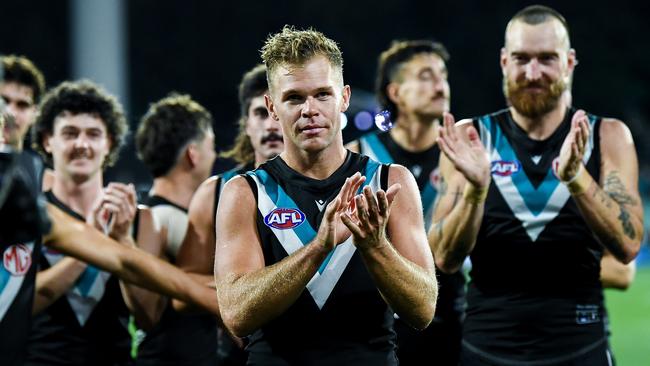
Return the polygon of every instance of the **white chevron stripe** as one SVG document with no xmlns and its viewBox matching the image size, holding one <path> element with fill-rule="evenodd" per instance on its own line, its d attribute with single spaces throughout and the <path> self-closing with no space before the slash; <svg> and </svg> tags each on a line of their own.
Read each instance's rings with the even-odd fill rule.
<svg viewBox="0 0 650 366">
<path fill-rule="evenodd" d="M 521 223 L 526 232 L 533 242 L 535 242 L 548 223 L 555 219 L 568 200 L 571 196 L 565 185 L 560 183 L 555 189 L 551 195 L 545 207 L 539 215 L 534 215 L 527 207 L 522 196 L 512 180 L 511 176 L 501 176 L 493 174 L 494 183 L 515 216 Z M 491 145 L 491 135 L 489 130 L 485 127 L 483 123 L 480 123 L 480 128 L 481 138 L 485 146 L 489 146 L 490 150 L 491 161 L 498 161 L 502 159 L 496 148 Z M 590 159 L 594 144 L 593 133 L 591 133 L 586 147 L 583 161 L 585 166 Z M 523 168 L 518 174 L 525 174 Z M 592 130 L 594 124 L 590 122 Z M 501 138 L 506 138 L 503 133 Z"/>
<path fill-rule="evenodd" d="M 101 300 L 104 294 L 106 283 L 112 274 L 103 271 L 99 271 L 97 276 L 94 281 L 87 296 L 83 296 L 80 291 L 76 286 L 66 292 L 66 297 L 70 306 L 74 313 L 76 318 L 81 326 L 83 327 L 91 315 L 95 307 Z M 52 267 L 66 256 L 49 252 L 45 252 L 45 257 Z"/>
<path fill-rule="evenodd" d="M 340 244 L 336 247 L 333 255 L 322 273 L 316 272 L 308 283 L 306 287 L 319 309 L 323 307 L 348 264 L 356 250 L 351 236 L 345 242 Z M 304 246 L 301 240 L 293 230 L 282 230 L 269 227 L 285 250 L 290 255 Z M 258 190 L 258 208 L 263 218 L 276 208 L 275 204 L 270 198 L 266 191 L 264 186 L 255 175 L 252 175 Z M 380 174 L 382 169 L 380 167 L 369 184 L 374 191 L 380 188 Z"/>
</svg>

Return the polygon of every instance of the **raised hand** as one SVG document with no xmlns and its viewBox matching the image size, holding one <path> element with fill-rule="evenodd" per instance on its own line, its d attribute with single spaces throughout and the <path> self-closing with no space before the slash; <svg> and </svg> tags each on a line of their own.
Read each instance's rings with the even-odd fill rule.
<svg viewBox="0 0 650 366">
<path fill-rule="evenodd" d="M 466 138 L 461 137 L 455 126 L 455 121 L 453 115 L 445 112 L 443 125 L 439 130 L 438 144 L 441 150 L 447 157 L 461 174 L 473 185 L 477 188 L 484 188 L 488 186 L 491 180 L 490 169 L 490 162 L 487 153 L 480 140 L 478 133 L 472 125 L 465 128 Z"/>
<path fill-rule="evenodd" d="M 585 150 L 590 133 L 588 117 L 584 110 L 577 110 L 572 118 L 571 125 L 571 129 L 564 141 L 560 151 L 559 160 L 557 168 L 557 176 L 563 181 L 570 181 L 577 176 L 582 165 L 582 160 L 584 156 Z"/>
<path fill-rule="evenodd" d="M 340 220 L 340 214 L 353 210 L 355 206 L 354 199 L 355 194 L 366 178 L 357 172 L 352 176 L 347 178 L 339 193 L 334 200 L 327 205 L 322 221 L 317 234 L 317 243 L 322 246 L 325 251 L 330 251 L 338 245 L 348 239 L 351 234 L 346 225 Z"/>
<path fill-rule="evenodd" d="M 388 222 L 391 207 L 395 197 L 401 188 L 401 184 L 394 184 L 389 187 L 387 191 L 379 190 L 374 194 L 369 186 L 364 187 L 362 194 L 355 196 L 354 198 L 356 206 L 355 215 L 351 212 L 345 212 L 341 213 L 341 219 L 354 237 L 354 243 L 357 248 L 364 249 L 375 248 L 385 244 L 385 228 Z"/>
<path fill-rule="evenodd" d="M 105 187 L 93 206 L 92 215 L 88 217 L 87 222 L 114 239 L 119 241 L 130 235 L 130 228 L 135 216 L 137 209 L 136 195 L 134 186 L 131 184 L 126 185 L 121 183 L 111 183 Z"/>
</svg>

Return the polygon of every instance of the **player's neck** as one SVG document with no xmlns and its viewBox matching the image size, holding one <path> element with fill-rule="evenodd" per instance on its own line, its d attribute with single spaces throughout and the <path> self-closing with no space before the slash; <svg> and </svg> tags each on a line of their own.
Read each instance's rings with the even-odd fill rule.
<svg viewBox="0 0 650 366">
<path fill-rule="evenodd" d="M 390 131 L 391 138 L 401 147 L 405 150 L 411 152 L 420 152 L 428 149 L 435 145 L 438 134 L 437 126 L 439 126 L 439 119 L 424 121 L 414 116 L 399 115 L 394 127 Z"/>
<path fill-rule="evenodd" d="M 273 158 L 268 158 L 260 153 L 257 152 L 257 150 L 254 154 L 255 159 L 254 164 L 254 166 L 255 168 L 260 167 L 258 166 Z M 243 166 L 247 166 L 249 165 L 248 163 Z"/>
<path fill-rule="evenodd" d="M 166 176 L 155 178 L 151 189 L 149 193 L 151 195 L 156 195 L 164 198 L 175 204 L 188 209 L 192 197 L 198 185 L 192 177 L 187 174 L 168 174 Z"/>
<path fill-rule="evenodd" d="M 297 146 L 290 147 L 285 144 L 285 150 L 280 156 L 289 167 L 305 176 L 315 179 L 323 180 L 331 176 L 344 162 L 348 151 L 344 147 L 341 141 L 333 141 L 330 146 L 318 152 L 307 152 L 296 147 Z"/>
<path fill-rule="evenodd" d="M 560 100 L 555 108 L 549 112 L 541 116 L 533 118 L 522 115 L 515 108 L 510 107 L 511 114 L 513 119 L 518 126 L 527 133 L 528 137 L 534 140 L 544 140 L 551 136 L 554 131 L 558 128 L 564 119 L 567 107 L 566 103 L 562 100 Z"/>
<path fill-rule="evenodd" d="M 262 164 L 267 161 L 265 160 L 264 160 L 256 158 L 254 163 L 254 167 L 257 168 Z"/>
<path fill-rule="evenodd" d="M 103 185 L 103 176 L 100 171 L 88 179 L 82 181 L 78 181 L 64 175 L 64 173 L 55 170 L 52 185 L 52 192 L 56 197 L 59 200 L 76 212 L 86 217 L 91 214 L 92 208 L 95 201 L 101 193 Z"/>
</svg>

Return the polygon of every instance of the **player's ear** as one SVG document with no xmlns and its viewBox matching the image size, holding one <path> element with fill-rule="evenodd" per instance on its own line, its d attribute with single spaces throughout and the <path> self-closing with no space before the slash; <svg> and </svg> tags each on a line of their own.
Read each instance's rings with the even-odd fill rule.
<svg viewBox="0 0 650 366">
<path fill-rule="evenodd" d="M 46 152 L 49 154 L 53 153 L 52 152 L 51 144 L 50 140 L 52 139 L 52 135 L 50 134 L 44 134 L 42 138 L 42 139 L 41 143 L 44 150 Z"/>
<path fill-rule="evenodd" d="M 270 115 L 273 120 L 278 121 L 279 121 L 279 118 L 277 114 L 275 109 L 275 105 L 270 95 L 269 94 L 265 94 L 264 96 L 265 104 Z"/>
<path fill-rule="evenodd" d="M 193 142 L 189 144 L 185 150 L 185 154 L 184 154 L 187 160 L 191 167 L 193 167 L 197 165 L 200 157 L 200 153 L 198 147 L 195 143 L 194 144 Z"/>
<path fill-rule="evenodd" d="M 386 94 L 388 98 L 392 103 L 397 104 L 398 104 L 399 98 L 399 84 L 394 82 L 390 82 L 386 87 Z"/>
<path fill-rule="evenodd" d="M 342 90 L 342 102 L 340 110 L 340 112 L 345 112 L 348 108 L 350 104 L 351 93 L 351 89 L 349 85 L 345 85 Z"/>
<path fill-rule="evenodd" d="M 502 47 L 500 53 L 500 64 L 502 71 L 502 75 L 505 75 L 506 74 L 505 69 L 507 62 L 508 54 L 507 56 L 507 51 L 505 47 Z"/>
<path fill-rule="evenodd" d="M 578 61 L 575 49 L 571 48 L 568 52 L 567 57 L 567 64 L 569 73 L 573 73 L 574 69 L 578 65 Z"/>
</svg>

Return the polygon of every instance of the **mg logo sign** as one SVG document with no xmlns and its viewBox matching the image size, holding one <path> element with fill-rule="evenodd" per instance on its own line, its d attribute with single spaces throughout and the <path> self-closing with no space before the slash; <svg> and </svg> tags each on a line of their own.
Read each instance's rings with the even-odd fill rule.
<svg viewBox="0 0 650 366">
<path fill-rule="evenodd" d="M 7 247 L 3 254 L 3 264 L 5 269 L 14 276 L 22 276 L 26 274 L 31 266 L 32 260 L 31 250 L 26 246 L 22 244 L 18 244 Z"/>
<path fill-rule="evenodd" d="M 515 160 L 511 161 L 500 160 L 496 161 L 492 161 L 491 166 L 491 173 L 500 176 L 510 176 L 520 171 L 521 169 L 521 165 L 519 161 Z"/>
<path fill-rule="evenodd" d="M 276 208 L 267 215 L 264 219 L 265 224 L 270 227 L 283 230 L 286 229 L 291 229 L 296 227 L 303 223 L 305 219 L 304 213 L 297 209 L 291 208 Z"/>
</svg>

